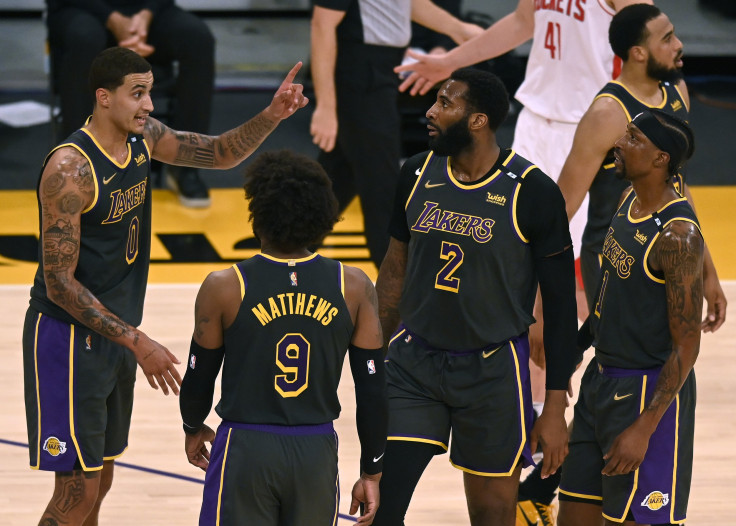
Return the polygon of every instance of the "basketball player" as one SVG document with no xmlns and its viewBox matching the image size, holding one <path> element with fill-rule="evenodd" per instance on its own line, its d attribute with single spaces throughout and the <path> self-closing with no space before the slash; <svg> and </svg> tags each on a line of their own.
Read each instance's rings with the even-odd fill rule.
<svg viewBox="0 0 736 526">
<path fill-rule="evenodd" d="M 656 108 L 674 115 L 683 120 L 688 119 L 689 95 L 681 73 L 683 45 L 674 32 L 674 27 L 666 15 L 653 5 L 639 4 L 625 8 L 615 15 L 609 28 L 609 39 L 614 52 L 623 59 L 621 75 L 618 79 L 605 85 L 581 120 L 558 183 L 565 198 L 569 218 L 574 216 L 586 193 L 591 197 L 581 254 L 581 266 L 588 304 L 591 309 L 596 286 L 600 276 L 600 258 L 605 237 L 622 191 L 629 185 L 628 181 L 616 177 L 612 146 L 633 117 L 646 109 Z M 708 303 L 708 314 L 703 323 L 703 331 L 716 331 L 725 319 L 726 301 L 712 260 L 706 246 L 704 261 L 704 283 L 705 297 Z M 688 191 L 679 173 L 675 178 L 681 193 Z"/>
<path fill-rule="evenodd" d="M 185 448 L 189 462 L 207 471 L 199 525 L 238 524 L 320 526 L 336 524 L 338 503 L 337 440 L 332 423 L 340 413 L 337 389 L 347 348 L 356 391 L 358 433 L 361 444 L 361 476 L 354 486 L 350 514 L 357 512 L 359 502 L 366 504 L 358 524 L 371 525 L 379 501 L 378 488 L 386 439 L 387 410 L 382 340 L 374 286 L 362 271 L 310 252 L 306 247 L 317 245 L 339 219 L 338 206 L 327 174 L 315 160 L 285 151 L 260 155 L 246 170 L 245 190 L 254 232 L 261 242 L 261 253 L 228 269 L 210 274 L 201 286 L 195 305 L 195 327 L 180 402 L 186 435 Z M 211 408 L 215 381 L 223 361 L 222 397 L 216 411 L 224 419 L 216 434 L 203 423 Z M 211 456 L 204 444 L 214 439 Z"/>
<path fill-rule="evenodd" d="M 693 153 L 693 135 L 687 124 L 665 112 L 651 108 L 635 116 L 613 149 L 616 171 L 633 185 L 625 193 L 607 232 L 603 248 L 602 273 L 591 314 L 581 330 L 582 349 L 593 343 L 596 352 L 582 379 L 579 398 L 575 408 L 569 454 L 564 465 L 560 487 L 559 526 L 601 525 L 601 513 L 605 524 L 679 524 L 685 521 L 692 469 L 695 407 L 695 378 L 692 369 L 699 351 L 702 306 L 704 243 L 695 213 L 685 198 L 676 191 L 670 179 Z"/>
<path fill-rule="evenodd" d="M 419 63 L 395 67 L 394 72 L 411 72 L 400 86 L 401 91 L 409 89 L 412 94 L 428 92 L 436 83 L 448 77 L 453 70 L 497 57 L 532 39 L 524 80 L 514 96 L 523 106 L 516 123 L 512 148 L 521 155 L 533 161 L 556 182 L 570 149 L 577 124 L 600 87 L 617 76 L 620 66 L 604 37 L 614 13 L 628 5 L 639 2 L 652 3 L 651 0 L 590 0 L 583 2 L 572 0 L 519 0 L 515 10 L 492 25 L 481 35 L 444 54 L 419 55 L 408 52 Z M 544 398 L 543 310 L 538 296 L 534 311 L 537 322 L 530 327 L 532 389 L 536 412 L 541 412 Z M 522 487 L 521 500 L 531 497 L 542 502 L 537 507 L 542 515 L 551 513 L 543 506 L 550 503 L 559 479 L 554 477 L 544 483 L 544 490 Z M 587 198 L 580 205 L 581 212 L 569 220 L 575 258 L 580 256 L 581 239 L 586 220 Z M 580 282 L 578 286 L 577 315 L 581 321 L 587 316 L 587 307 Z M 528 514 L 536 513 L 529 508 Z"/>
<path fill-rule="evenodd" d="M 446 451 L 452 433 L 450 460 L 463 474 L 471 525 L 514 525 L 520 469 L 531 462 L 531 452 L 541 443 L 545 455 L 544 476 L 556 471 L 566 453 L 567 431 L 564 414 L 576 329 L 573 256 L 562 196 L 556 184 L 531 162 L 496 143 L 496 131 L 508 112 L 508 95 L 499 77 L 476 69 L 456 70 L 438 93 L 436 102 L 427 112 L 431 151 L 414 156 L 404 164 L 392 222 L 390 248 L 378 274 L 377 287 L 382 326 L 386 337 L 392 334 L 386 364 L 389 395 L 389 431 L 381 489 L 382 501 L 375 524 L 401 525 L 416 484 L 432 457 Z M 545 409 L 532 428 L 527 331 L 530 324 L 538 280 L 547 310 L 547 388 Z"/>
<path fill-rule="evenodd" d="M 216 137 L 172 130 L 148 115 L 153 110 L 150 93 L 154 79 L 148 62 L 130 49 L 115 47 L 99 53 L 90 70 L 90 85 L 96 97 L 92 120 L 51 151 L 44 163 L 37 190 L 40 213 L 39 267 L 34 281 L 23 333 L 25 396 L 31 468 L 57 472 L 53 495 L 42 517 L 41 524 L 96 524 L 102 500 L 112 484 L 114 461 L 127 447 L 137 361 L 153 388 L 178 394 L 179 376 L 176 356 L 136 328 L 141 321 L 150 257 L 151 218 L 150 159 L 183 166 L 217 168 L 232 168 L 252 153 L 277 125 L 307 103 L 300 85 L 291 84 L 300 64 L 291 70 L 267 108 L 240 127 Z"/>
</svg>

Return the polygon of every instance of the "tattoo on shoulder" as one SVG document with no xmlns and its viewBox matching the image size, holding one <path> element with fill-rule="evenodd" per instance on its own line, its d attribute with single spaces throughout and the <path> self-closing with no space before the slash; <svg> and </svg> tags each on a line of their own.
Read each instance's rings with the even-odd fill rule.
<svg viewBox="0 0 736 526">
<path fill-rule="evenodd" d="M 675 222 L 665 231 L 654 247 L 654 254 L 657 262 L 665 276 L 666 292 L 669 311 L 673 322 L 692 327 L 698 332 L 702 306 L 703 290 L 702 272 L 704 243 L 701 235 L 692 224 L 681 224 L 684 222 Z"/>
<path fill-rule="evenodd" d="M 168 128 L 164 124 L 157 120 L 151 118 L 147 118 L 146 123 L 144 129 L 144 136 L 150 139 L 152 148 L 161 137 L 165 134 Z"/>
<path fill-rule="evenodd" d="M 72 182 L 75 188 L 68 188 L 68 192 L 81 193 L 80 202 L 87 198 L 92 198 L 94 191 L 93 175 L 87 159 L 74 149 L 68 147 L 66 152 L 59 158 L 54 156 L 47 167 L 40 186 L 41 197 L 50 200 L 56 198 L 67 189 L 67 182 Z"/>
</svg>

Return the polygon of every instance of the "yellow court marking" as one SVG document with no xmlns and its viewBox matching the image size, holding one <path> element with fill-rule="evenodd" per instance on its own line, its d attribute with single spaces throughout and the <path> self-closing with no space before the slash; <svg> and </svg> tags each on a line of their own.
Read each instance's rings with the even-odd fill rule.
<svg viewBox="0 0 736 526">
<path fill-rule="evenodd" d="M 234 262 L 251 256 L 257 252 L 258 243 L 253 237 L 242 189 L 211 189 L 212 205 L 206 209 L 191 209 L 180 206 L 174 194 L 166 190 L 154 189 L 153 216 L 152 262 L 149 278 L 150 283 L 200 283 L 209 272 L 227 268 Z M 38 242 L 38 215 L 35 194 L 32 190 L 0 190 L 0 284 L 31 284 L 37 265 L 27 255 Z M 736 245 L 731 240 L 734 223 L 731 207 L 736 200 L 736 186 L 716 186 L 712 187 L 691 187 L 703 231 L 721 279 L 730 280 L 736 279 Z M 358 267 L 365 271 L 374 281 L 378 272 L 370 261 L 362 232 L 363 218 L 358 202 L 354 201 L 343 214 L 343 220 L 336 225 L 334 232 L 325 239 L 325 245 L 319 253 Z"/>
</svg>

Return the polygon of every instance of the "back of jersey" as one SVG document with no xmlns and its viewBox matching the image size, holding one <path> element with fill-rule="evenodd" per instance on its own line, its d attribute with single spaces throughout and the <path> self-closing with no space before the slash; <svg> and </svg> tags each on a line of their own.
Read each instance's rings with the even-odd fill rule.
<svg viewBox="0 0 736 526">
<path fill-rule="evenodd" d="M 216 410 L 223 419 L 241 423 L 287 425 L 310 425 L 331 422 L 337 418 L 340 411 L 337 390 L 345 355 L 353 334 L 353 324 L 344 296 L 344 270 L 342 264 L 315 254 L 307 258 L 296 260 L 281 260 L 260 254 L 234 266 L 242 281 L 243 301 L 234 323 L 224 331 L 225 353 L 222 382 L 222 396 Z"/>
</svg>

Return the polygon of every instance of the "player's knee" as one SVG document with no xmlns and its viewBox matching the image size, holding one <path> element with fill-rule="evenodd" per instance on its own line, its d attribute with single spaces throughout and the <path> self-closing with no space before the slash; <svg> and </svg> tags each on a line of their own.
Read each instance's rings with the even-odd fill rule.
<svg viewBox="0 0 736 526">
<path fill-rule="evenodd" d="M 468 502 L 468 510 L 471 526 L 487 526 L 495 524 L 507 524 L 513 522 L 516 514 L 516 503 L 515 499 L 504 499 L 492 497 L 480 501 Z"/>
</svg>

